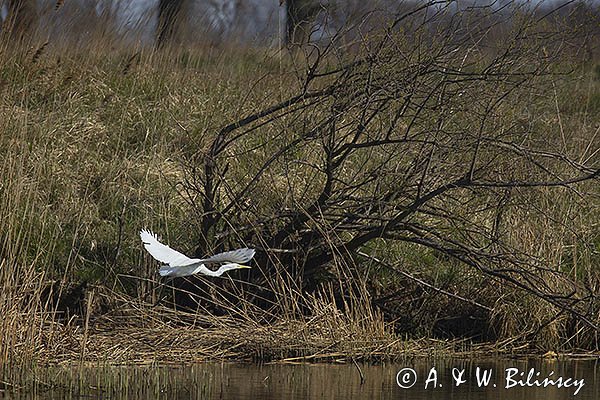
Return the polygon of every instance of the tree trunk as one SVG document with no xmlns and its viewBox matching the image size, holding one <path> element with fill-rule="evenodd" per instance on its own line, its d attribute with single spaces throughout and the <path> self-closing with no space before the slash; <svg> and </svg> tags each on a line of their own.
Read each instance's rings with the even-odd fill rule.
<svg viewBox="0 0 600 400">
<path fill-rule="evenodd" d="M 35 26 L 36 16 L 36 10 L 34 1 L 30 0 L 8 0 L 7 5 L 8 10 L 7 17 L 2 26 L 2 31 L 8 34 L 13 39 L 21 40 L 31 36 L 31 34 Z"/>
<path fill-rule="evenodd" d="M 319 2 L 316 0 L 286 0 L 287 33 L 286 40 L 288 46 L 302 46 L 309 42 L 312 23 L 319 10 Z"/>
<path fill-rule="evenodd" d="M 167 41 L 172 41 L 176 30 L 177 20 L 183 4 L 183 0 L 160 0 L 159 5 L 158 30 L 156 43 L 157 47 L 162 47 Z"/>
</svg>

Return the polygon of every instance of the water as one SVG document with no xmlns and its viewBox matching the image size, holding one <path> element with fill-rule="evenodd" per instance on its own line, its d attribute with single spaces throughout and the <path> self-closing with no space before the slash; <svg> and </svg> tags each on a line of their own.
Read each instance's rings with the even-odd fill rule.
<svg viewBox="0 0 600 400">
<path fill-rule="evenodd" d="M 469 400 L 514 399 L 535 399 L 554 400 L 574 398 L 588 400 L 600 398 L 600 360 L 470 360 L 432 359 L 380 365 L 358 365 L 365 379 L 361 384 L 359 368 L 353 364 L 256 364 L 210 363 L 187 366 L 89 367 L 56 367 L 40 369 L 36 372 L 28 371 L 4 371 L 5 378 L 0 382 L 0 398 L 42 399 L 107 398 L 182 399 L 196 398 L 209 399 L 393 399 L 433 400 L 444 399 Z M 577 386 L 565 388 L 552 385 L 545 387 L 524 387 L 518 384 L 508 388 L 520 379 L 525 386 L 529 372 L 533 370 L 529 384 L 543 383 L 543 379 L 549 377 L 556 381 L 562 376 L 564 383 L 576 384 L 582 380 L 584 384 L 574 397 Z M 396 380 L 408 387 L 414 375 L 411 370 L 416 373 L 417 381 L 411 388 L 401 389 Z M 477 383 L 477 367 L 479 367 L 479 378 L 483 380 L 485 370 L 491 380 Z M 456 380 L 465 381 L 456 387 Z M 507 381 L 507 374 L 515 375 Z M 424 385 L 429 377 L 428 389 Z M 577 381 L 565 381 L 568 377 Z"/>
</svg>

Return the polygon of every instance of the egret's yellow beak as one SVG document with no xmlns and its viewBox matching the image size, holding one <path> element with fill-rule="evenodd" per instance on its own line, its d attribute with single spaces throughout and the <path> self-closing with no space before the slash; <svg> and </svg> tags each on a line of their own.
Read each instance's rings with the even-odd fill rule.
<svg viewBox="0 0 600 400">
<path fill-rule="evenodd" d="M 249 266 L 243 265 L 239 265 L 238 263 L 238 268 L 252 268 Z"/>
</svg>

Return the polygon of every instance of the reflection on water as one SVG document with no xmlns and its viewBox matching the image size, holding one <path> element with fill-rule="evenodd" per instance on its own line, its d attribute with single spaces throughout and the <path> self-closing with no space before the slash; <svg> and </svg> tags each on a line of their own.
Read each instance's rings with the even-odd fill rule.
<svg viewBox="0 0 600 400">
<path fill-rule="evenodd" d="M 596 360 L 497 360 L 493 361 L 433 359 L 381 365 L 360 365 L 365 380 L 362 385 L 358 368 L 352 364 L 268 364 L 264 365 L 207 363 L 188 366 L 148 367 L 57 367 L 42 369 L 34 374 L 30 371 L 3 371 L 4 377 L 0 383 L 1 394 L 6 398 L 158 398 L 181 399 L 197 398 L 210 399 L 296 399 L 315 398 L 338 399 L 457 399 L 461 400 L 490 399 L 538 399 L 553 400 L 573 398 L 579 382 L 583 379 L 585 383 L 575 398 L 582 399 L 600 399 L 600 363 Z M 416 375 L 416 383 L 409 389 L 402 389 L 397 382 L 409 387 Z M 544 384 L 544 377 L 554 381 L 546 387 L 535 387 Z M 557 387 L 559 381 L 572 387 Z M 457 387 L 456 381 L 464 382 Z M 507 383 L 514 387 L 506 388 Z"/>
</svg>

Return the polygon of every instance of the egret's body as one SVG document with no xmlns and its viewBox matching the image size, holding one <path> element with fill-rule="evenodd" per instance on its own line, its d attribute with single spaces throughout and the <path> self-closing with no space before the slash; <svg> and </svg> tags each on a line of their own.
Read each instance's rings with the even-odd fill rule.
<svg viewBox="0 0 600 400">
<path fill-rule="evenodd" d="M 159 242 L 156 235 L 150 231 L 144 229 L 140 231 L 140 237 L 147 251 L 157 260 L 166 265 L 160 266 L 159 273 L 162 276 L 175 277 L 180 277 L 192 275 L 199 273 L 210 276 L 217 277 L 230 270 L 250 267 L 242 264 L 248 262 L 255 254 L 255 249 L 244 248 L 217 254 L 204 259 L 190 258 L 179 252 Z M 205 265 L 208 264 L 221 264 L 220 268 L 214 272 Z"/>
</svg>

